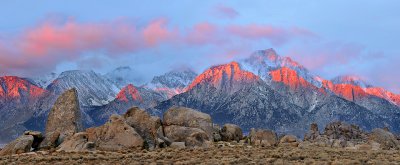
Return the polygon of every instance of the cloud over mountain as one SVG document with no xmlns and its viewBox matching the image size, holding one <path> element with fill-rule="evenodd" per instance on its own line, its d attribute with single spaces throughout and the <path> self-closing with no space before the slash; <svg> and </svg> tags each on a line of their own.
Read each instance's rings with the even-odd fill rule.
<svg viewBox="0 0 400 165">
<path fill-rule="evenodd" d="M 87 53 L 99 53 L 112 58 L 128 54 L 130 55 L 142 50 L 147 50 L 164 45 L 171 47 L 186 46 L 194 46 L 199 47 L 216 44 L 231 47 L 238 40 L 245 40 L 256 41 L 265 40 L 275 44 L 283 44 L 290 41 L 290 39 L 298 37 L 308 37 L 290 28 L 285 28 L 268 25 L 260 25 L 256 24 L 246 25 L 221 25 L 205 22 L 196 24 L 187 28 L 182 28 L 170 25 L 166 18 L 158 18 L 144 25 L 122 20 L 106 22 L 94 22 L 88 23 L 78 22 L 70 19 L 61 23 L 47 20 L 35 26 L 27 28 L 19 33 L 9 35 L 0 39 L 0 66 L 2 67 L 4 74 L 37 74 L 54 69 L 58 64 L 68 61 L 78 61 L 85 57 Z M 300 31 L 308 31 L 304 29 Z"/>
</svg>

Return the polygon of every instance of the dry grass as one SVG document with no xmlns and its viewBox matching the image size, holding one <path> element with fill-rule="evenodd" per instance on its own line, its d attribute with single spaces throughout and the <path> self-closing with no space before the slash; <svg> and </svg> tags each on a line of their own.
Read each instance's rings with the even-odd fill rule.
<svg viewBox="0 0 400 165">
<path fill-rule="evenodd" d="M 53 165 L 62 164 L 75 165 L 94 164 L 98 165 L 105 164 L 121 164 L 125 165 L 130 164 L 400 164 L 400 151 L 381 150 L 379 151 L 368 151 L 352 150 L 329 148 L 308 148 L 304 149 L 288 147 L 261 147 L 239 146 L 221 146 L 216 145 L 216 147 L 201 149 L 175 149 L 169 148 L 161 149 L 157 149 L 153 151 L 139 150 L 130 150 L 118 152 L 105 152 L 101 151 L 80 153 L 75 153 L 55 152 L 45 153 L 41 152 L 10 156 L 0 157 L 0 164 L 51 164 Z"/>
</svg>

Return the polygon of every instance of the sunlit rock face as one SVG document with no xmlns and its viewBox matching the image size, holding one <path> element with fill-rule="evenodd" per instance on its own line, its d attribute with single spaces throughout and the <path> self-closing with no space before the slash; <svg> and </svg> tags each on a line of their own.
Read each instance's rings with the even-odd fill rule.
<svg viewBox="0 0 400 165">
<path fill-rule="evenodd" d="M 143 100 L 138 90 L 131 84 L 129 84 L 121 90 L 118 94 L 116 98 L 117 100 L 127 102 L 131 100 L 138 101 L 143 101 Z"/>
<path fill-rule="evenodd" d="M 379 87 L 370 87 L 365 89 L 366 93 L 370 94 L 371 95 L 385 99 L 400 107 L 400 96 L 399 94 L 395 94 L 383 88 Z"/>
<path fill-rule="evenodd" d="M 371 98 L 375 97 L 386 100 L 387 101 L 395 105 L 399 106 L 400 104 L 400 95 L 398 95 L 379 87 L 375 87 L 365 82 L 362 78 L 355 76 L 340 76 L 338 77 L 333 79 L 327 87 L 329 89 L 338 95 L 339 95 L 345 98 L 345 99 L 357 102 L 361 100 L 363 100 Z M 378 101 L 379 99 L 374 98 Z"/>
<path fill-rule="evenodd" d="M 0 99 L 3 101 L 14 101 L 18 102 L 31 101 L 37 100 L 40 96 L 43 96 L 46 91 L 46 90 L 43 89 L 24 79 L 14 76 L 6 76 L 4 77 L 0 77 Z"/>
<path fill-rule="evenodd" d="M 400 112 L 400 108 L 397 102 L 397 95 L 396 95 L 381 88 L 372 86 L 365 82 L 362 78 L 354 76 L 340 76 L 330 81 L 328 80 L 323 80 L 323 86 L 324 88 L 340 97 L 353 102 L 368 109 L 372 113 L 379 115 L 389 121 L 388 123 L 393 123 L 399 119 Z"/>
<path fill-rule="evenodd" d="M 237 62 L 230 62 L 232 63 L 212 67 L 204 72 L 194 79 L 192 83 L 189 85 L 188 90 L 192 89 L 198 85 L 204 85 L 216 88 L 216 89 L 221 90 L 229 91 L 231 93 L 236 91 L 240 89 L 242 84 L 247 84 L 255 82 L 260 81 L 259 77 L 250 72 L 242 70 Z"/>
<path fill-rule="evenodd" d="M 6 76 L 4 77 L 0 77 L 0 137 L 0 141 L 8 141 L 13 139 L 19 136 L 25 128 L 19 124 L 25 121 L 31 117 L 34 112 L 35 106 L 39 100 L 46 96 L 49 92 L 35 85 L 29 81 L 25 79 L 19 77 L 13 76 Z"/>
</svg>

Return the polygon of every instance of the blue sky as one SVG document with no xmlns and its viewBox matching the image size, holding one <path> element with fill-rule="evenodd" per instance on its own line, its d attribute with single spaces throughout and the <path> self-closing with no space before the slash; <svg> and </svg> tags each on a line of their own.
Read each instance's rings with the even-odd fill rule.
<svg viewBox="0 0 400 165">
<path fill-rule="evenodd" d="M 400 31 L 400 2 L 395 0 L 373 1 L 356 0 L 352 1 L 337 0 L 327 1 L 217 1 L 213 0 L 197 1 L 109 1 L 102 0 L 84 1 L 71 0 L 67 1 L 30 1 L 8 0 L 1 3 L 0 10 L 0 74 L 25 76 L 40 75 L 54 71 L 59 72 L 69 69 L 92 69 L 100 73 L 104 73 L 118 66 L 129 66 L 138 71 L 148 73 L 146 78 L 183 66 L 189 66 L 200 72 L 212 65 L 227 62 L 245 57 L 255 50 L 273 48 L 282 56 L 289 56 L 303 64 L 314 73 L 328 79 L 343 74 L 359 75 L 375 85 L 386 87 L 400 93 L 400 77 L 396 70 L 400 69 L 397 63 L 400 61 L 399 49 Z M 48 38 L 42 37 L 46 33 Z"/>
</svg>

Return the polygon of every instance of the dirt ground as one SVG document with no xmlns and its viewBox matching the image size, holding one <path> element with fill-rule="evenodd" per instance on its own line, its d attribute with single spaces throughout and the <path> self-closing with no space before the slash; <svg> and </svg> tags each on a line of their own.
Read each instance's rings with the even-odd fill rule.
<svg viewBox="0 0 400 165">
<path fill-rule="evenodd" d="M 0 157 L 0 164 L 4 165 L 17 164 L 50 164 L 55 165 L 60 164 L 75 165 L 94 164 L 98 165 L 107 164 L 120 164 L 124 165 L 131 164 L 328 164 L 400 164 L 400 151 L 396 150 L 365 151 L 346 149 L 324 148 L 310 148 L 302 149 L 295 147 L 267 147 L 233 146 L 224 146 L 220 147 L 216 147 L 199 149 L 175 149 L 171 148 L 157 149 L 153 151 L 141 150 L 137 149 L 117 152 L 106 152 L 102 151 L 78 153 L 52 152 L 43 152 L 29 153 L 18 155 Z"/>
</svg>

